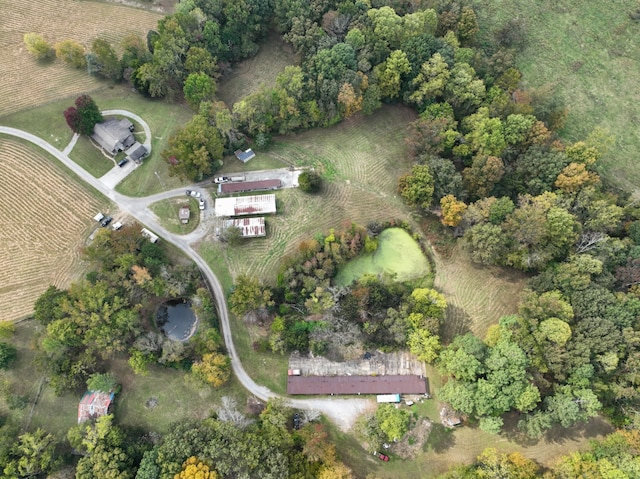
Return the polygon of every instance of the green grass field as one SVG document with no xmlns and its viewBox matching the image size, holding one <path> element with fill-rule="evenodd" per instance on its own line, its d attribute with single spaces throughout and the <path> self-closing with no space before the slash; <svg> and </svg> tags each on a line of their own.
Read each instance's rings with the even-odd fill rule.
<svg viewBox="0 0 640 479">
<path fill-rule="evenodd" d="M 81 136 L 72 150 L 68 156 L 75 162 L 95 177 L 99 178 L 105 174 L 116 165 L 113 159 L 108 157 L 99 149 L 94 146 L 89 138 Z"/>
<path fill-rule="evenodd" d="M 159 220 L 160 224 L 172 233 L 181 234 L 187 234 L 195 230 L 199 223 L 200 219 L 200 212 L 197 201 L 193 198 L 170 198 L 150 205 L 150 209 L 155 213 Z M 179 220 L 178 215 L 179 210 L 183 205 L 188 205 L 191 213 L 188 224 L 184 224 Z"/>
<path fill-rule="evenodd" d="M 640 23 L 631 19 L 628 14 L 640 8 L 636 0 L 612 0 L 606 3 L 596 0 L 557 0 L 553 2 L 533 2 L 529 0 L 474 0 L 481 25 L 486 25 L 489 31 L 501 26 L 513 18 L 519 18 L 525 24 L 527 43 L 525 49 L 519 56 L 518 64 L 523 73 L 524 84 L 534 86 L 550 84 L 559 92 L 569 110 L 568 122 L 561 134 L 566 140 L 573 141 L 584 139 L 597 127 L 606 129 L 615 139 L 614 145 L 600 163 L 603 175 L 627 190 L 634 191 L 640 186 L 640 170 L 637 159 L 640 148 L 640 131 L 637 126 L 640 119 Z"/>
</svg>

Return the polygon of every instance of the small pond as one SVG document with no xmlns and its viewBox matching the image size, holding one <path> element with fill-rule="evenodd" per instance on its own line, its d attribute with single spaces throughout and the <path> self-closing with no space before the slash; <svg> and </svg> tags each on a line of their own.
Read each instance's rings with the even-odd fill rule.
<svg viewBox="0 0 640 479">
<path fill-rule="evenodd" d="M 191 302 L 185 299 L 174 299 L 161 304 L 158 308 L 156 315 L 156 321 L 158 326 L 161 330 L 169 339 L 177 341 L 186 341 L 195 333 L 197 325 L 197 318 L 195 312 L 193 311 Z"/>
<path fill-rule="evenodd" d="M 400 228 L 390 228 L 383 231 L 378 237 L 378 247 L 375 252 L 363 254 L 351 260 L 341 268 L 334 280 L 335 284 L 343 286 L 349 285 L 353 281 L 368 273 L 377 275 L 384 272 L 395 274 L 398 281 L 404 281 L 422 277 L 430 272 L 429 264 L 418 243 L 404 230 Z"/>
</svg>

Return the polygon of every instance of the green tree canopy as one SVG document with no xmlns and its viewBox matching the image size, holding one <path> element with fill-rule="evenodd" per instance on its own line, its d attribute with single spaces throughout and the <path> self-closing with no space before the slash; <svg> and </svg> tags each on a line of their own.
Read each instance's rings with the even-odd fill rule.
<svg viewBox="0 0 640 479">
<path fill-rule="evenodd" d="M 162 157 L 169 165 L 170 174 L 186 180 L 196 181 L 216 171 L 222 164 L 222 158 L 224 145 L 218 130 L 210 125 L 206 119 L 200 115 L 195 115 L 186 125 L 170 137 L 168 147 L 162 153 Z"/>
</svg>

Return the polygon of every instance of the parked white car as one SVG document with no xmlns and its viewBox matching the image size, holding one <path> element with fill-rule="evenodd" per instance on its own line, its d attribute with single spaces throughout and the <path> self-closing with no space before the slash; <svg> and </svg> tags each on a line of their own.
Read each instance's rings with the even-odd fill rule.
<svg viewBox="0 0 640 479">
<path fill-rule="evenodd" d="M 199 204 L 199 208 L 200 210 L 204 210 L 206 206 L 205 200 L 201 198 L 198 200 Z"/>
<path fill-rule="evenodd" d="M 201 197 L 201 193 L 197 191 L 193 190 L 186 190 L 187 197 L 188 196 L 190 196 L 195 198 L 199 198 Z"/>
</svg>

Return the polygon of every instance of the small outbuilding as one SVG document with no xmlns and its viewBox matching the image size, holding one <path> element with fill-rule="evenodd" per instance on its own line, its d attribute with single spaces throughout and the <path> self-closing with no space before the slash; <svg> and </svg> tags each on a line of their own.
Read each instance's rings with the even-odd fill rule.
<svg viewBox="0 0 640 479">
<path fill-rule="evenodd" d="M 220 217 L 272 214 L 276 212 L 276 200 L 274 194 L 267 194 L 263 195 L 259 195 L 239 197 L 229 198 L 216 198 L 215 203 L 215 216 Z"/>
<path fill-rule="evenodd" d="M 445 427 L 452 428 L 461 424 L 462 420 L 459 414 L 449 405 L 445 405 L 440 412 L 441 422 Z"/>
<path fill-rule="evenodd" d="M 106 415 L 112 412 L 115 392 L 86 391 L 79 404 L 78 411 L 78 424 L 90 420 Z"/>
<path fill-rule="evenodd" d="M 178 215 L 181 222 L 181 223 L 186 224 L 188 223 L 190 216 L 190 209 L 188 205 L 187 205 L 180 207 Z"/>
<path fill-rule="evenodd" d="M 265 217 L 254 217 L 252 218 L 243 218 L 231 219 L 226 221 L 226 228 L 233 227 L 240 229 L 240 237 L 245 238 L 262 237 L 266 236 Z"/>
<path fill-rule="evenodd" d="M 248 149 L 244 151 L 240 150 L 236 150 L 234 153 L 237 158 L 238 159 L 244 163 L 248 162 L 250 160 L 255 157 L 255 154 L 251 148 Z"/>
</svg>

